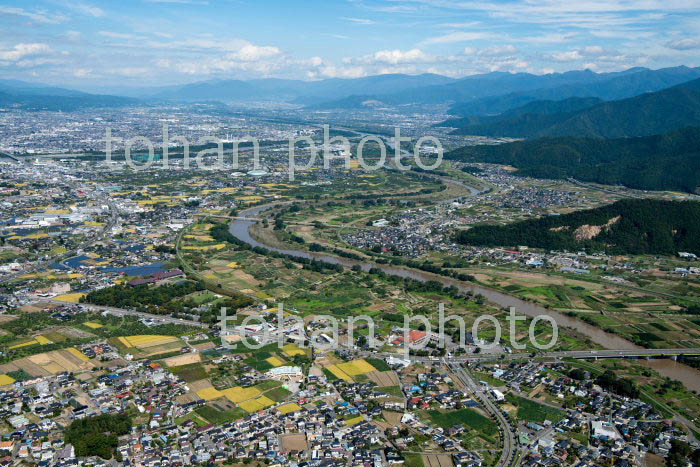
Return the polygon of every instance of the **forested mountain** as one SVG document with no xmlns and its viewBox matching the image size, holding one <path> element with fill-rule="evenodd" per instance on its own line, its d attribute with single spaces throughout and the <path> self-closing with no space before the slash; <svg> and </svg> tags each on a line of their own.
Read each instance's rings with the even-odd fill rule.
<svg viewBox="0 0 700 467">
<path fill-rule="evenodd" d="M 0 107 L 11 107 L 34 111 L 44 110 L 49 111 L 73 111 L 85 108 L 114 107 L 120 107 L 137 103 L 137 99 L 116 96 L 83 94 L 77 95 L 58 95 L 32 94 L 27 92 L 19 94 L 13 94 L 6 92 L 0 92 Z"/>
<path fill-rule="evenodd" d="M 609 138 L 643 136 L 657 134 L 689 126 L 700 126 L 700 78 L 671 88 L 626 99 L 601 103 L 577 111 L 554 114 L 527 114 L 508 119 L 474 125 L 469 123 L 455 131 L 459 134 L 481 134 L 495 136 L 526 137 L 565 136 L 585 136 Z"/>
<path fill-rule="evenodd" d="M 84 108 L 107 107 L 119 107 L 136 103 L 137 99 L 109 95 L 91 94 L 74 90 L 49 86 L 44 84 L 27 82 L 18 80 L 2 79 L 0 83 L 0 107 L 10 107 L 33 111 L 39 110 L 58 111 L 72 111 Z"/>
<path fill-rule="evenodd" d="M 550 216 L 517 222 L 502 226 L 481 224 L 459 233 L 455 239 L 462 244 L 488 246 L 525 246 L 550 250 L 562 250 L 577 251 L 583 249 L 590 251 L 605 251 L 612 254 L 674 254 L 680 251 L 700 253 L 700 202 L 684 201 L 669 201 L 646 199 L 620 200 L 609 205 L 593 209 L 579 211 L 559 216 Z"/>
<path fill-rule="evenodd" d="M 576 111 L 586 109 L 602 102 L 599 98 L 579 98 L 575 97 L 559 101 L 534 101 L 517 108 L 510 110 L 499 115 L 482 117 L 476 116 L 447 120 L 438 126 L 459 128 L 459 133 L 486 136 L 506 136 L 521 137 L 529 135 L 543 128 L 557 124 L 561 120 L 574 115 Z"/>
<path fill-rule="evenodd" d="M 450 108 L 449 112 L 454 115 L 466 116 L 499 114 L 534 101 L 547 100 L 561 100 L 573 97 L 594 97 L 604 100 L 618 100 L 636 96 L 644 93 L 657 91 L 700 78 L 700 68 L 690 68 L 683 66 L 653 70 L 638 68 L 630 69 L 620 73 L 601 74 L 599 79 L 592 82 L 585 82 L 569 84 L 526 91 L 506 93 L 455 104 Z"/>
<path fill-rule="evenodd" d="M 663 189 L 696 192 L 700 186 L 700 128 L 686 128 L 663 134 L 644 137 L 609 139 L 574 137 L 544 138 L 492 146 L 488 145 L 463 147 L 444 155 L 448 159 L 467 161 L 498 163 L 511 165 L 519 169 L 516 174 L 541 178 L 558 178 L 563 179 L 571 177 L 581 180 L 613 185 L 621 184 L 634 188 L 656 190 Z"/>
</svg>

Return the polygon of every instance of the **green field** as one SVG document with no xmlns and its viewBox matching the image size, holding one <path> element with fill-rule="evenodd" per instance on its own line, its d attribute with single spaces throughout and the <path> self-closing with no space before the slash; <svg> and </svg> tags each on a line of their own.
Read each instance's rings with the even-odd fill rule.
<svg viewBox="0 0 700 467">
<path fill-rule="evenodd" d="M 437 410 L 428 410 L 427 413 L 431 421 L 443 428 L 446 429 L 456 425 L 462 424 L 488 435 L 493 435 L 497 433 L 498 429 L 495 423 L 488 418 L 469 408 L 464 408 L 459 410 L 447 412 L 441 412 Z"/>
<path fill-rule="evenodd" d="M 264 393 L 264 397 L 265 396 L 271 399 L 276 402 L 280 402 L 286 400 L 292 393 L 286 389 L 281 387 L 277 387 L 268 391 Z"/>
<path fill-rule="evenodd" d="M 224 424 L 244 417 L 248 415 L 246 411 L 240 408 L 236 408 L 225 411 L 219 411 L 212 407 L 208 406 L 203 406 L 196 409 L 195 412 L 202 417 L 211 423 L 217 425 Z"/>
<path fill-rule="evenodd" d="M 554 422 L 561 420 L 564 416 L 564 412 L 560 410 L 514 395 L 508 393 L 507 400 L 518 408 L 517 413 L 517 418 L 524 421 L 541 423 L 547 420 Z"/>
<path fill-rule="evenodd" d="M 187 382 L 191 382 L 203 379 L 207 377 L 207 373 L 205 369 L 201 363 L 194 363 L 192 364 L 184 365 L 176 367 L 170 368 L 170 371 L 177 376 L 181 378 Z"/>
</svg>

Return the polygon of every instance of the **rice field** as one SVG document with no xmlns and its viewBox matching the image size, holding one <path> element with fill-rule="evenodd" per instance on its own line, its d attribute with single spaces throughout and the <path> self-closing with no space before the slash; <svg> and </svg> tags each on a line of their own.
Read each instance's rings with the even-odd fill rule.
<svg viewBox="0 0 700 467">
<path fill-rule="evenodd" d="M 118 339 L 125 347 L 130 348 L 135 347 L 141 349 L 143 349 L 155 346 L 179 342 L 178 338 L 174 336 L 156 335 L 137 335 L 133 336 L 129 336 L 119 337 Z"/>
<path fill-rule="evenodd" d="M 277 357 L 273 356 L 266 359 L 264 360 L 266 361 L 272 365 L 274 367 L 278 367 L 284 365 L 285 362 L 284 362 L 280 359 Z"/>
<path fill-rule="evenodd" d="M 359 416 L 347 420 L 345 421 L 346 425 L 351 426 L 355 425 L 363 421 L 365 419 L 361 416 Z"/>
<path fill-rule="evenodd" d="M 376 371 L 376 368 L 364 359 L 347 362 L 327 366 L 325 369 L 329 371 L 338 378 L 348 382 L 354 381 L 353 377 Z"/>
<path fill-rule="evenodd" d="M 85 293 L 69 293 L 71 294 L 67 294 L 56 296 L 54 299 L 56 300 L 73 303 L 78 303 L 80 299 L 86 295 Z"/>
<path fill-rule="evenodd" d="M 99 323 L 93 322 L 85 322 L 82 324 L 92 329 L 98 329 L 103 327 L 103 325 Z"/>
<path fill-rule="evenodd" d="M 257 412 L 258 411 L 270 407 L 276 403 L 265 396 L 258 396 L 260 397 L 243 402 L 239 404 L 242 409 L 249 413 Z"/>
<path fill-rule="evenodd" d="M 298 355 L 305 355 L 305 351 L 298 347 L 298 345 L 294 344 L 285 344 L 281 349 L 284 354 L 290 357 L 292 357 Z"/>
<path fill-rule="evenodd" d="M 238 386 L 221 391 L 222 395 L 224 396 L 232 402 L 239 404 L 260 395 L 261 393 L 257 388 L 253 387 L 245 388 Z"/>
<path fill-rule="evenodd" d="M 0 386 L 3 386 L 13 384 L 16 380 L 10 376 L 6 374 L 1 374 L 0 377 Z"/>
<path fill-rule="evenodd" d="M 41 335 L 34 337 L 20 340 L 13 344 L 8 347 L 11 350 L 25 347 L 35 345 L 44 345 L 53 344 L 54 341 L 45 336 Z"/>
<path fill-rule="evenodd" d="M 202 399 L 207 401 L 223 397 L 223 393 L 212 386 L 211 387 L 196 391 L 197 395 Z"/>
<path fill-rule="evenodd" d="M 296 403 L 289 403 L 281 406 L 277 407 L 277 410 L 284 414 L 292 413 L 298 411 L 302 409 L 303 408 Z"/>
</svg>

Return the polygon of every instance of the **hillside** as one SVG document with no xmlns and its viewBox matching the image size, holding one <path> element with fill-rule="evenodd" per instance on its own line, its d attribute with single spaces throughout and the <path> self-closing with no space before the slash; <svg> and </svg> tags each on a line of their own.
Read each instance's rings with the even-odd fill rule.
<svg viewBox="0 0 700 467">
<path fill-rule="evenodd" d="M 490 122 L 474 124 L 470 123 L 465 124 L 454 133 L 461 134 L 480 134 L 494 136 L 527 137 L 566 136 L 584 136 L 608 138 L 644 136 L 661 133 L 689 126 L 700 126 L 700 78 L 665 90 L 649 93 L 626 99 L 601 103 L 576 111 L 551 114 L 531 114 Z"/>
<path fill-rule="evenodd" d="M 460 148 L 445 155 L 447 159 L 476 162 L 487 162 L 511 165 L 519 169 L 516 173 L 525 176 L 565 179 L 571 177 L 581 180 L 613 185 L 619 184 L 641 189 L 658 190 L 662 189 L 695 192 L 700 188 L 700 128 L 687 128 L 663 134 L 644 137 L 609 139 L 571 137 L 545 138 L 492 146 L 472 146 Z"/>
<path fill-rule="evenodd" d="M 8 107 L 19 108 L 31 111 L 59 111 L 68 112 L 86 108 L 103 108 L 121 107 L 135 104 L 139 102 L 137 99 L 116 96 L 83 94 L 75 96 L 69 95 L 56 95 L 34 94 L 25 93 L 21 94 L 12 94 L 5 92 L 0 92 L 0 107 Z"/>
<path fill-rule="evenodd" d="M 581 110 L 589 108 L 603 101 L 595 97 L 583 98 L 574 97 L 558 101 L 534 101 L 503 113 L 499 115 L 483 117 L 475 116 L 448 120 L 440 124 L 439 126 L 460 128 L 459 133 L 486 136 L 501 136 L 524 137 L 536 132 L 542 128 L 551 126 Z"/>
<path fill-rule="evenodd" d="M 533 248 L 576 251 L 583 249 L 590 251 L 605 251 L 612 254 L 676 254 L 679 250 L 700 254 L 700 202 L 686 202 L 639 199 L 619 201 L 603 207 L 575 212 L 560 216 L 552 216 L 512 223 L 504 226 L 486 225 L 482 224 L 458 234 L 455 239 L 460 243 L 468 245 L 513 247 L 523 245 Z"/>
<path fill-rule="evenodd" d="M 488 115 L 499 114 L 534 101 L 549 100 L 561 100 L 576 97 L 594 97 L 606 101 L 623 99 L 636 96 L 644 93 L 658 91 L 700 78 L 700 68 L 691 68 L 683 66 L 653 70 L 638 68 L 618 73 L 601 74 L 599 79 L 592 82 L 583 82 L 543 88 L 527 91 L 504 93 L 498 95 L 457 103 L 449 109 L 450 114 L 461 116 Z"/>
<path fill-rule="evenodd" d="M 54 111 L 72 111 L 84 108 L 111 107 L 118 107 L 135 104 L 137 100 L 135 99 L 110 95 L 91 94 L 78 91 L 16 80 L 4 80 L 0 81 L 0 107 L 10 107 L 33 111 L 41 110 Z"/>
</svg>

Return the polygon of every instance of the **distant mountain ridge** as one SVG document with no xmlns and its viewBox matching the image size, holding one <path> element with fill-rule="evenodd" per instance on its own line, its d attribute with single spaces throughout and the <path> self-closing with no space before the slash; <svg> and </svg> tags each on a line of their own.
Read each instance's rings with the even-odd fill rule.
<svg viewBox="0 0 700 467">
<path fill-rule="evenodd" d="M 176 101 L 180 102 L 215 101 L 226 103 L 255 101 L 284 102 L 304 105 L 311 109 L 354 109 L 372 106 L 432 105 L 454 103 L 453 113 L 467 117 L 475 114 L 494 115 L 540 100 L 556 101 L 576 97 L 596 97 L 603 100 L 618 99 L 664 88 L 700 77 L 700 68 L 675 67 L 657 70 L 637 68 L 611 73 L 598 73 L 588 70 L 580 70 L 542 75 L 523 73 L 491 72 L 457 79 L 430 73 L 417 75 L 397 74 L 384 74 L 350 79 L 338 78 L 310 81 L 271 78 L 247 80 L 213 80 L 173 86 L 100 88 L 104 94 L 92 94 L 44 85 L 10 80 L 0 80 L 0 91 L 15 96 L 53 96 L 85 98 L 85 102 L 73 101 L 77 105 L 107 104 L 120 105 L 135 102 L 91 97 L 118 94 L 134 96 L 143 102 Z M 18 105 L 38 106 L 36 102 L 24 103 L 17 99 Z"/>
<path fill-rule="evenodd" d="M 213 99 L 225 101 L 229 100 L 260 100 L 283 99 L 289 102 L 308 104 L 318 103 L 339 96 L 345 97 L 355 94 L 366 94 L 370 92 L 383 92 L 398 91 L 428 85 L 441 85 L 454 81 L 452 78 L 434 74 L 409 75 L 399 74 L 386 74 L 353 79 L 343 79 L 337 78 L 318 81 L 305 81 L 274 79 L 260 79 L 247 81 L 233 80 L 223 80 L 202 82 L 173 87 L 154 94 L 150 97 L 178 100 L 194 100 Z"/>
<path fill-rule="evenodd" d="M 16 80 L 0 80 L 0 107 L 13 108 L 34 111 L 73 111 L 84 108 L 117 107 L 136 104 L 138 100 L 130 98 L 110 95 L 89 94 L 79 91 Z"/>
<path fill-rule="evenodd" d="M 566 109 L 567 100 L 557 103 L 531 103 L 514 111 L 490 118 L 473 118 L 455 119 L 447 121 L 443 125 L 458 127 L 455 133 L 459 134 L 518 137 L 527 138 L 565 136 L 583 136 L 609 138 L 644 136 L 662 133 L 689 126 L 700 126 L 700 78 L 659 91 L 652 92 L 621 100 L 603 102 L 572 111 L 573 105 Z M 558 105 L 563 112 L 551 113 Z M 533 112 L 527 113 L 528 106 L 533 108 Z M 575 101 L 585 106 L 586 101 Z"/>
<path fill-rule="evenodd" d="M 626 72 L 600 75 L 601 79 L 595 81 L 583 82 L 521 92 L 515 92 L 477 99 L 469 102 L 464 102 L 453 105 L 448 112 L 454 115 L 464 116 L 481 115 L 495 115 L 522 106 L 530 102 L 542 100 L 561 100 L 573 97 L 594 97 L 604 100 L 618 100 L 636 96 L 644 93 L 657 91 L 700 78 L 700 68 L 691 68 L 683 66 L 654 70 L 639 68 L 631 69 Z"/>
</svg>

